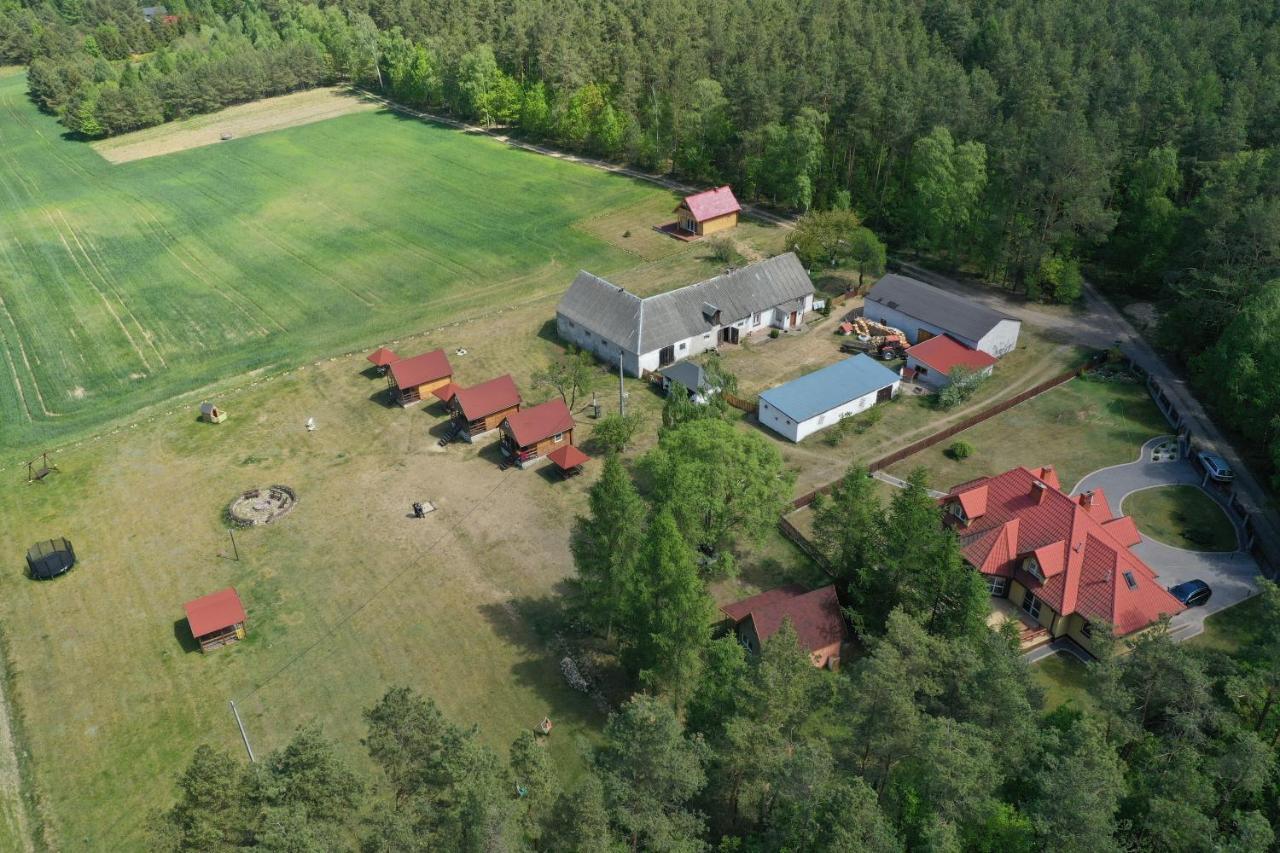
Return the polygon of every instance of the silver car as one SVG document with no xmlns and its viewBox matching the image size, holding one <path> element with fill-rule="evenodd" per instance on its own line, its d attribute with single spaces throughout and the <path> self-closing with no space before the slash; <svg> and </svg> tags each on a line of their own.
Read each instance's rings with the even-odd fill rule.
<svg viewBox="0 0 1280 853">
<path fill-rule="evenodd" d="M 1205 451 L 1200 451 L 1197 456 L 1198 459 L 1210 478 L 1219 482 L 1228 482 L 1234 480 L 1234 473 L 1228 463 L 1219 455 Z"/>
</svg>

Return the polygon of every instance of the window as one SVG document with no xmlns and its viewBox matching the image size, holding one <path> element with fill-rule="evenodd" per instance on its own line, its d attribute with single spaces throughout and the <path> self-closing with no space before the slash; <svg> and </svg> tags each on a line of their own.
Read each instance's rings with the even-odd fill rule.
<svg viewBox="0 0 1280 853">
<path fill-rule="evenodd" d="M 679 346 L 679 351 L 683 351 L 687 350 L 687 342 L 682 342 Z"/>
<path fill-rule="evenodd" d="M 1023 569 L 1037 579 L 1043 582 L 1045 577 L 1036 557 L 1034 555 L 1026 558 L 1023 564 Z"/>
<path fill-rule="evenodd" d="M 1008 588 L 1008 578 L 997 576 L 986 576 L 987 583 L 990 595 L 997 597 L 1003 597 L 1007 594 Z"/>
<path fill-rule="evenodd" d="M 751 325 L 754 326 L 759 325 L 761 321 L 761 314 L 758 312 L 754 312 L 751 316 Z"/>
<path fill-rule="evenodd" d="M 928 369 L 922 365 L 918 365 L 916 368 L 916 373 L 921 376 L 928 375 Z"/>
<path fill-rule="evenodd" d="M 1092 624 L 1089 620 L 1085 620 L 1081 628 L 1082 635 L 1087 638 L 1092 639 L 1093 633 L 1093 629 Z"/>
<path fill-rule="evenodd" d="M 948 513 L 962 522 L 967 522 L 967 517 L 962 505 L 958 500 L 951 502 L 948 506 Z"/>
<path fill-rule="evenodd" d="M 710 333 L 706 333 L 705 335 L 704 333 L 704 340 L 709 340 L 711 336 Z"/>
<path fill-rule="evenodd" d="M 825 414 L 823 415 L 819 415 L 818 420 L 818 425 L 820 425 L 824 424 L 825 420 Z"/>
<path fill-rule="evenodd" d="M 1129 589 L 1136 589 L 1138 585 L 1136 579 L 1131 571 L 1123 571 L 1123 577 Z"/>
<path fill-rule="evenodd" d="M 1034 618 L 1038 619 L 1040 615 L 1041 605 L 1042 602 L 1028 589 L 1023 596 L 1022 609 L 1028 614 Z"/>
<path fill-rule="evenodd" d="M 552 437 L 553 443 L 558 443 L 563 440 L 564 434 L 562 433 L 557 433 Z"/>
</svg>

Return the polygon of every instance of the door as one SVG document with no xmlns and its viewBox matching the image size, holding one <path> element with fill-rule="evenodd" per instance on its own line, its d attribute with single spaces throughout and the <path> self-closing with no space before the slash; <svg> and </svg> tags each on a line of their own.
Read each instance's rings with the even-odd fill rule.
<svg viewBox="0 0 1280 853">
<path fill-rule="evenodd" d="M 666 346 L 661 349 L 659 353 L 659 368 L 671 365 L 674 361 L 674 346 Z"/>
<path fill-rule="evenodd" d="M 876 398 L 876 403 L 881 403 L 886 402 L 892 399 L 893 390 L 892 386 L 887 386 L 878 390 Z"/>
<path fill-rule="evenodd" d="M 788 326 L 793 328 L 797 325 L 798 321 L 798 312 L 792 311 L 790 314 L 789 319 Z"/>
</svg>

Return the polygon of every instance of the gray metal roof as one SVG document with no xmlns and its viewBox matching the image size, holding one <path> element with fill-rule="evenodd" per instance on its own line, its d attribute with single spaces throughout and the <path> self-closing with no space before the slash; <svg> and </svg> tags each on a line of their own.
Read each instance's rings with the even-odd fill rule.
<svg viewBox="0 0 1280 853">
<path fill-rule="evenodd" d="M 693 393 L 705 390 L 708 386 L 703 368 L 695 362 L 685 360 L 678 362 L 661 370 L 661 375 L 673 382 L 680 384 Z"/>
<path fill-rule="evenodd" d="M 916 279 L 896 274 L 889 274 L 880 279 L 871 289 L 866 299 L 941 328 L 958 336 L 977 342 L 1002 321 L 1017 319 L 970 300 L 958 294 L 937 288 Z"/>
<path fill-rule="evenodd" d="M 558 313 L 632 352 L 647 353 L 709 331 L 714 327 L 706 309 L 719 310 L 722 323 L 732 323 L 783 304 L 794 308 L 804 297 L 813 293 L 812 281 L 794 253 L 787 253 L 686 287 L 642 299 L 590 273 L 580 272 L 557 307 Z"/>
</svg>

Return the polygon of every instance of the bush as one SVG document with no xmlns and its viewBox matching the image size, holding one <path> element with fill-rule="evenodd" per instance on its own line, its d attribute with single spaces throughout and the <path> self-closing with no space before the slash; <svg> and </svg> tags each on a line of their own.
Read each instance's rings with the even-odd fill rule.
<svg viewBox="0 0 1280 853">
<path fill-rule="evenodd" d="M 780 331 L 775 328 L 770 330 L 769 337 L 772 339 L 777 339 L 780 335 Z"/>
<path fill-rule="evenodd" d="M 743 256 L 739 253 L 731 238 L 724 236 L 715 236 L 709 240 L 708 244 L 712 257 L 721 262 L 735 266 L 740 265 L 744 260 Z"/>
<path fill-rule="evenodd" d="M 968 442 L 963 440 L 959 440 L 954 442 L 948 447 L 946 452 L 949 457 L 957 461 L 962 461 L 968 458 L 973 454 L 974 450 L 973 446 Z"/>
</svg>

